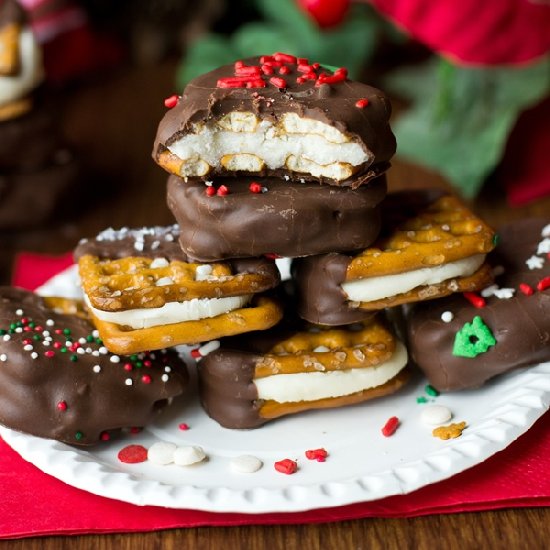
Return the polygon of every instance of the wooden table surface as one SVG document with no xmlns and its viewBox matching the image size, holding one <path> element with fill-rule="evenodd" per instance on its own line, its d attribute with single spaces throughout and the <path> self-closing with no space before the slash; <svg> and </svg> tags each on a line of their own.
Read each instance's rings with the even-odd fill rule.
<svg viewBox="0 0 550 550">
<path fill-rule="evenodd" d="M 82 236 L 92 236 L 106 227 L 137 226 L 174 223 L 165 203 L 165 173 L 151 160 L 150 153 L 157 124 L 165 109 L 162 99 L 174 93 L 174 64 L 167 63 L 156 67 L 127 69 L 59 96 L 60 121 L 69 140 L 80 156 L 85 170 L 79 189 L 68 194 L 56 221 L 44 227 L 18 232 L 1 232 L 0 237 L 0 283 L 8 284 L 14 255 L 21 250 L 58 254 L 70 251 Z M 180 529 L 140 534 L 123 534 L 36 538 L 2 543 L 13 549 L 87 549 L 194 548 L 207 549 L 219 547 L 288 549 L 349 548 L 359 549 L 396 548 L 524 548 L 529 549 L 548 548 L 550 539 L 550 509 L 535 508 L 443 515 L 406 519 L 367 519 L 316 525 Z M 487 189 L 472 207 L 494 226 L 511 219 L 550 213 L 550 197 L 524 207 L 511 209 L 506 204 L 504 192 L 495 186 Z M 441 177 L 420 167 L 408 164 L 397 157 L 388 175 L 390 189 L 425 186 L 447 186 Z"/>
</svg>

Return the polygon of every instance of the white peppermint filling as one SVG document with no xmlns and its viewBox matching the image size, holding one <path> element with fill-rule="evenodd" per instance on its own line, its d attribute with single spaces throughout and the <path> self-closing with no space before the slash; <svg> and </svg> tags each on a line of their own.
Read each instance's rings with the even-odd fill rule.
<svg viewBox="0 0 550 550">
<path fill-rule="evenodd" d="M 220 168 L 220 160 L 224 155 L 249 154 L 261 158 L 270 169 L 283 168 L 290 155 L 309 160 L 319 165 L 327 165 L 340 162 L 358 166 L 369 160 L 369 155 L 358 143 L 347 141 L 344 135 L 338 132 L 342 137 L 342 142 L 336 143 L 319 134 L 313 133 L 282 133 L 269 121 L 261 121 L 253 131 L 243 132 L 226 130 L 213 123 L 206 124 L 198 129 L 198 133 L 188 134 L 168 146 L 169 151 L 183 160 L 197 160 L 201 158 L 214 168 Z M 311 121 L 327 127 L 327 135 L 333 139 L 334 129 L 322 123 Z"/>
<path fill-rule="evenodd" d="M 336 371 L 273 375 L 253 380 L 260 399 L 271 400 L 281 403 L 307 401 L 344 396 L 383 385 L 394 377 L 406 366 L 408 358 L 405 346 L 400 342 L 396 342 L 395 352 L 389 360 L 377 366 L 358 368 Z"/>
<path fill-rule="evenodd" d="M 407 292 L 417 287 L 421 286 L 437 284 L 452 278 L 468 276 L 476 272 L 485 260 L 485 255 L 479 254 L 467 258 L 433 267 L 427 267 L 399 274 L 371 277 L 342 283 L 342 288 L 350 301 L 365 302 L 386 298 Z"/>
<path fill-rule="evenodd" d="M 87 295 L 85 299 L 94 316 L 101 320 L 119 325 L 129 326 L 133 329 L 141 329 L 161 325 L 211 318 L 245 306 L 251 300 L 252 294 L 242 296 L 206 299 L 197 298 L 181 302 L 169 302 L 158 308 L 143 308 L 114 312 L 100 310 L 92 306 Z"/>
</svg>

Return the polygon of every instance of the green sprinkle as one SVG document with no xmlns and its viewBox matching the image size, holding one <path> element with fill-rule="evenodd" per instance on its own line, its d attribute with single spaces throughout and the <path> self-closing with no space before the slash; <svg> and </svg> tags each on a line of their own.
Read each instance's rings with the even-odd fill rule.
<svg viewBox="0 0 550 550">
<path fill-rule="evenodd" d="M 4 329 L 0 329 L 0 336 L 2 336 L 6 334 L 8 332 Z"/>
<path fill-rule="evenodd" d="M 86 341 L 89 343 L 95 342 L 93 341 L 95 340 L 93 336 L 93 335 L 89 335 L 86 337 Z"/>
<path fill-rule="evenodd" d="M 67 328 L 63 329 L 63 334 L 65 335 L 69 335 L 71 334 L 71 330 Z"/>
<path fill-rule="evenodd" d="M 96 340 L 95 340 L 97 344 L 101 346 L 102 344 L 103 346 L 103 342 L 100 338 L 96 338 Z"/>
<path fill-rule="evenodd" d="M 428 402 L 428 400 L 427 398 L 423 396 L 420 396 L 416 398 L 416 402 L 419 404 L 423 404 Z"/>
<path fill-rule="evenodd" d="M 11 323 L 10 326 L 10 330 L 15 330 L 13 329 L 17 328 L 17 324 L 15 323 Z"/>
<path fill-rule="evenodd" d="M 81 431 L 77 431 L 75 434 L 75 438 L 78 442 L 79 441 L 82 439 L 84 435 Z"/>
<path fill-rule="evenodd" d="M 136 363 L 136 367 L 141 368 L 143 366 L 143 362 L 141 361 L 137 361 Z"/>
<path fill-rule="evenodd" d="M 137 361 L 138 357 L 136 354 L 134 354 L 130 356 L 131 361 L 133 362 Z"/>
<path fill-rule="evenodd" d="M 41 339 L 41 336 L 39 335 L 34 335 L 33 338 L 33 340 L 37 341 Z"/>
<path fill-rule="evenodd" d="M 488 326 L 484 322 L 480 316 L 475 316 L 471 323 L 467 323 L 456 333 L 452 353 L 455 356 L 473 358 L 482 353 L 485 353 L 488 349 L 496 344 L 496 340 Z"/>
<path fill-rule="evenodd" d="M 11 328 L 9 330 L 9 334 L 13 334 L 15 333 L 15 329 Z"/>
<path fill-rule="evenodd" d="M 425 392 L 430 396 L 436 397 L 436 396 L 440 395 L 440 392 L 431 385 L 429 384 L 425 386 Z"/>
<path fill-rule="evenodd" d="M 34 322 L 29 322 L 28 325 L 30 328 L 34 328 L 36 327 L 36 323 Z"/>
<path fill-rule="evenodd" d="M 76 362 L 78 360 L 78 356 L 76 354 L 72 354 L 70 357 L 70 359 L 72 362 Z"/>
<path fill-rule="evenodd" d="M 66 353 L 67 352 L 67 348 L 65 347 L 63 347 L 59 350 L 63 353 Z"/>
</svg>

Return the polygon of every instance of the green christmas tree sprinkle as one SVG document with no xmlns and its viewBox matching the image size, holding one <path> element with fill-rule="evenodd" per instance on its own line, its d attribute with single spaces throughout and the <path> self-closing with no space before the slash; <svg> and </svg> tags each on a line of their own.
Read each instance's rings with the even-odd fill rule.
<svg viewBox="0 0 550 550">
<path fill-rule="evenodd" d="M 492 346 L 496 345 L 496 340 L 488 326 L 484 322 L 480 316 L 475 316 L 471 323 L 466 323 L 456 334 L 452 352 L 454 356 L 473 358 L 482 353 L 484 353 Z"/>
</svg>

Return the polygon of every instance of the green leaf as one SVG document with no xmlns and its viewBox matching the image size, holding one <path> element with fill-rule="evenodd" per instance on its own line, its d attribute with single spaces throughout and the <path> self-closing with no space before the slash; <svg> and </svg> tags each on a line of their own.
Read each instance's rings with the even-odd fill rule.
<svg viewBox="0 0 550 550">
<path fill-rule="evenodd" d="M 202 36 L 190 46 L 185 57 L 178 70 L 176 76 L 177 85 L 182 89 L 192 79 L 221 65 L 233 62 L 238 57 L 231 44 L 228 39 L 220 35 L 212 34 L 207 34 Z"/>
<path fill-rule="evenodd" d="M 470 198 L 476 195 L 486 178 L 498 163 L 502 157 L 507 138 L 521 111 L 533 105 L 547 94 L 550 89 L 550 57 L 535 64 L 520 68 L 468 68 L 455 66 L 447 61 L 435 59 L 421 67 L 401 69 L 386 79 L 386 86 L 391 92 L 411 100 L 411 106 L 393 125 L 398 145 L 398 155 L 440 171 L 466 197 Z"/>
<path fill-rule="evenodd" d="M 232 38 L 233 50 L 237 52 L 237 57 L 244 58 L 257 55 L 270 54 L 280 51 L 294 55 L 303 56 L 303 45 L 300 35 L 293 34 L 287 29 L 282 28 L 274 24 L 260 23 L 256 22 L 244 25 L 235 32 Z"/>
</svg>

